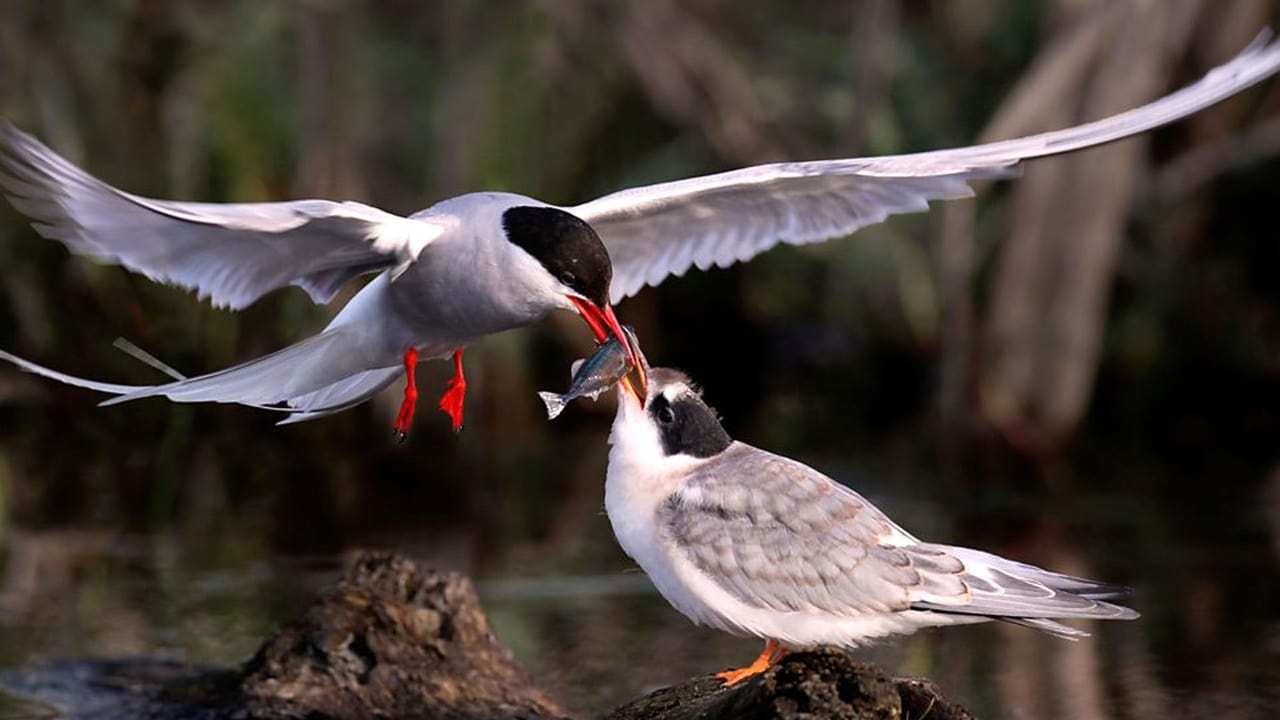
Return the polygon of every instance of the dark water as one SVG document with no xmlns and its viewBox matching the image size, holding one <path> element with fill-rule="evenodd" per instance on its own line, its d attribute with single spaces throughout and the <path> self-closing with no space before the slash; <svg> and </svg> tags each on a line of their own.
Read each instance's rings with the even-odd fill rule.
<svg viewBox="0 0 1280 720">
<path fill-rule="evenodd" d="M 1058 496 L 1039 490 L 993 500 L 980 493 L 937 495 L 935 478 L 888 476 L 835 467 L 835 471 L 923 537 L 981 546 L 1066 571 L 1133 584 L 1142 618 L 1134 623 L 1094 624 L 1092 639 L 1071 643 L 1000 623 L 929 631 L 858 651 L 858 655 L 898 673 L 926 676 L 982 718 L 1276 718 L 1280 688 L 1280 477 L 1245 497 L 1205 482 L 1202 492 L 1175 501 L 1152 501 L 1150 482 L 1125 474 Z M 244 660 L 266 634 L 304 605 L 315 590 L 335 577 L 344 554 L 285 555 L 266 549 L 253 531 L 150 535 L 7 529 L 2 536 L 4 558 L 0 580 L 0 667 L 14 667 L 56 658 L 152 656 L 227 665 Z M 690 675 L 746 662 L 757 651 L 756 643 L 693 627 L 662 600 L 616 549 L 597 497 L 559 508 L 562 532 L 504 537 L 501 543 L 480 542 L 463 532 L 425 528 L 384 539 L 384 544 L 433 564 L 474 573 L 497 633 L 550 693 L 577 712 L 590 713 Z M 0 695 L 0 719 L 58 717 L 50 708 Z"/>
</svg>

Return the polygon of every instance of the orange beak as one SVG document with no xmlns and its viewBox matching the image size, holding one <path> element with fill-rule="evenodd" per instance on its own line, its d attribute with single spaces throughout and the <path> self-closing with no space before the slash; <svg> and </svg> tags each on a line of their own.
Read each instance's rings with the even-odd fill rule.
<svg viewBox="0 0 1280 720">
<path fill-rule="evenodd" d="M 642 405 L 647 391 L 647 380 L 644 369 L 639 361 L 636 352 L 616 317 L 612 306 L 608 304 L 604 305 L 603 309 L 590 302 L 574 296 L 567 296 L 592 332 L 597 342 L 603 344 L 612 335 L 626 349 L 629 365 L 636 370 L 639 381 L 638 387 L 630 382 L 629 378 L 624 377 L 622 381 L 626 386 L 640 401 Z"/>
</svg>

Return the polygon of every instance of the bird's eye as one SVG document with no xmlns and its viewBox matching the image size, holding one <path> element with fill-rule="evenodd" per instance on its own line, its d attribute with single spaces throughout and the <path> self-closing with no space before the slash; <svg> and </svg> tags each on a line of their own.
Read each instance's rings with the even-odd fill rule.
<svg viewBox="0 0 1280 720">
<path fill-rule="evenodd" d="M 575 274 L 569 271 L 559 273 L 558 280 L 568 287 L 573 287 L 577 280 Z"/>
<path fill-rule="evenodd" d="M 671 424 L 675 419 L 673 410 L 668 406 L 664 406 L 659 408 L 656 415 L 659 423 L 666 425 Z"/>
</svg>

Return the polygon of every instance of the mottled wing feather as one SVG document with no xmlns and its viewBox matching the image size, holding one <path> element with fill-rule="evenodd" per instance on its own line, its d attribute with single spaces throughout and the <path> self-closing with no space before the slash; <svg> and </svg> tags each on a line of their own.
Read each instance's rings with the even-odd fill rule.
<svg viewBox="0 0 1280 720">
<path fill-rule="evenodd" d="M 665 538 L 699 570 L 746 605 L 778 611 L 816 611 L 849 617 L 873 613 L 919 610 L 1020 620 L 1034 627 L 1070 638 L 1082 633 L 1048 621 L 1054 618 L 1133 619 L 1137 612 L 1106 601 L 1126 594 L 1122 588 L 1058 573 L 972 549 L 918 542 L 862 497 L 803 464 L 737 442 L 726 451 L 700 467 L 660 506 L 658 524 Z"/>
<path fill-rule="evenodd" d="M 745 604 L 780 611 L 818 611 L 845 616 L 906 610 L 917 597 L 928 597 L 940 602 L 959 602 L 968 593 L 958 574 L 965 568 L 958 560 L 932 548 L 895 547 L 888 543 L 895 538 L 911 539 L 864 499 L 802 464 L 737 443 L 692 477 L 661 506 L 659 524 L 668 539 L 699 569 Z"/>
<path fill-rule="evenodd" d="M 34 228 L 47 238 L 59 240 L 75 253 L 118 264 L 155 280 L 191 289 L 219 306 L 242 308 L 271 290 L 293 284 L 303 287 L 318 302 L 327 302 L 342 284 L 361 273 L 411 262 L 443 229 L 420 220 L 409 220 L 360 203 L 311 200 L 275 203 L 217 204 L 154 200 L 125 193 L 85 173 L 29 135 L 0 120 L 0 187 L 16 208 L 32 219 Z"/>
<path fill-rule="evenodd" d="M 926 210 L 929 202 L 971 196 L 969 181 L 1007 176 L 1024 160 L 1091 147 L 1143 132 L 1194 113 L 1265 79 L 1280 69 L 1280 43 L 1270 43 L 1270 33 L 1264 33 L 1239 55 L 1190 86 L 1134 110 L 1080 126 L 1017 139 L 955 149 L 885 157 L 773 164 L 625 190 L 568 209 L 598 230 L 615 264 L 611 295 L 614 302 L 696 266 L 701 269 L 744 261 L 779 243 L 806 244 L 843 236 L 895 214 Z"/>
</svg>

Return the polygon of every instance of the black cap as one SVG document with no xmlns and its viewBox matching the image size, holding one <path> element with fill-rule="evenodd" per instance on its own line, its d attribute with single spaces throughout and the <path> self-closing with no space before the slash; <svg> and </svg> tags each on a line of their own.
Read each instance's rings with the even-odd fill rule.
<svg viewBox="0 0 1280 720">
<path fill-rule="evenodd" d="M 612 272 L 612 266 L 608 253 L 596 232 L 584 221 L 565 211 L 550 207 L 518 206 L 506 210 L 503 215 L 503 227 L 509 241 L 523 249 L 536 259 L 558 281 L 577 292 L 599 307 L 603 307 L 608 303 Z"/>
</svg>

